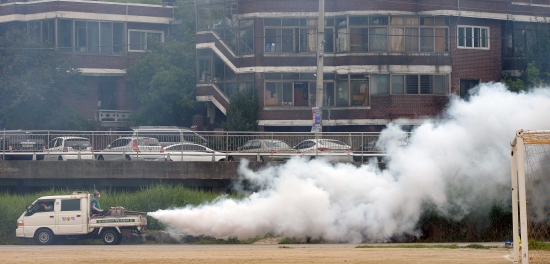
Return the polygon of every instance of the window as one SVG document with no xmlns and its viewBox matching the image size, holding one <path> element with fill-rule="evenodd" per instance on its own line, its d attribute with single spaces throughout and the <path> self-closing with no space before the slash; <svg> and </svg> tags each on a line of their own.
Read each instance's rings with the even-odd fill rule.
<svg viewBox="0 0 550 264">
<path fill-rule="evenodd" d="M 469 99 L 470 93 L 469 95 L 469 91 L 478 85 L 479 85 L 479 80 L 467 80 L 461 79 L 460 82 L 460 97 L 465 99 Z"/>
<path fill-rule="evenodd" d="M 316 52 L 317 48 L 317 36 L 316 32 L 317 28 L 317 19 L 264 19 L 265 49 L 263 50 L 267 53 L 276 52 Z"/>
<path fill-rule="evenodd" d="M 130 51 L 143 51 L 147 50 L 147 45 L 153 42 L 158 42 L 156 43 L 164 42 L 164 33 L 161 31 L 157 31 L 135 30 L 129 30 L 128 39 L 129 44 L 128 49 Z"/>
<path fill-rule="evenodd" d="M 370 83 L 371 81 L 371 93 L 374 94 L 389 94 L 389 86 L 390 88 L 389 81 L 389 75 L 377 74 L 371 74 Z"/>
<path fill-rule="evenodd" d="M 266 82 L 265 87 L 266 87 L 265 94 L 265 106 L 293 106 L 293 82 Z"/>
<path fill-rule="evenodd" d="M 461 26 L 458 26 L 458 35 L 457 40 L 459 48 L 485 49 L 489 49 L 489 27 Z"/>
<path fill-rule="evenodd" d="M 65 200 L 61 200 L 61 211 L 79 211 L 81 210 L 80 205 L 80 199 L 67 199 Z"/>
<path fill-rule="evenodd" d="M 122 54 L 124 45 L 124 23 L 91 21 L 86 21 L 58 19 L 57 24 L 58 31 L 57 38 L 57 45 L 59 49 L 65 52 L 89 53 L 96 54 Z M 47 34 L 45 41 L 50 42 L 55 34 L 53 27 L 53 20 L 47 24 L 42 23 L 43 34 Z"/>
<path fill-rule="evenodd" d="M 392 75 L 391 78 L 391 93 L 394 94 L 404 94 L 404 76 L 402 75 Z"/>
</svg>

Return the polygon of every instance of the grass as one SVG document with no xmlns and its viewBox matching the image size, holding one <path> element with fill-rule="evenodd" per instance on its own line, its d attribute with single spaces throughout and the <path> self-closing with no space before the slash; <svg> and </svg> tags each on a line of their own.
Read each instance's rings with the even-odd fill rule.
<svg viewBox="0 0 550 264">
<path fill-rule="evenodd" d="M 550 251 L 550 244 L 545 242 L 537 241 L 532 239 L 530 240 L 529 241 L 528 246 L 529 250 L 539 250 Z"/>
<path fill-rule="evenodd" d="M 357 248 L 415 248 L 444 249 L 453 249 L 464 248 L 483 249 L 498 248 L 495 246 L 486 246 L 478 244 L 471 244 L 464 246 L 458 246 L 457 244 L 441 245 L 431 245 L 415 244 L 409 245 L 403 244 L 401 245 L 391 245 L 387 246 L 381 245 L 377 245 L 373 246 L 369 245 L 363 245 L 355 247 Z"/>
</svg>

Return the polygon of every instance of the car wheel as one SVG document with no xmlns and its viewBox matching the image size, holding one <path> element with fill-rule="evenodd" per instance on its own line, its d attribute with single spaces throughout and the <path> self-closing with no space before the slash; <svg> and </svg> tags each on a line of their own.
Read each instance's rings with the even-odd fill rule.
<svg viewBox="0 0 550 264">
<path fill-rule="evenodd" d="M 36 231 L 35 236 L 36 243 L 40 245 L 50 245 L 54 243 L 55 237 L 52 231 L 48 229 L 44 228 Z"/>
<path fill-rule="evenodd" d="M 228 161 L 234 161 L 234 158 L 231 156 L 229 156 L 228 159 Z"/>
<path fill-rule="evenodd" d="M 115 245 L 119 243 L 120 237 L 120 236 L 117 231 L 113 230 L 107 230 L 102 233 L 102 239 L 105 245 Z"/>
<path fill-rule="evenodd" d="M 127 154 L 125 158 L 127 161 L 131 161 L 131 157 L 128 155 Z"/>
<path fill-rule="evenodd" d="M 315 156 L 311 156 L 310 159 L 311 160 L 315 160 L 317 158 Z"/>
<path fill-rule="evenodd" d="M 260 162 L 264 162 L 264 160 L 263 156 L 260 156 Z"/>
<path fill-rule="evenodd" d="M 97 157 L 97 160 L 103 161 L 104 159 L 105 158 L 101 155 Z"/>
<path fill-rule="evenodd" d="M 60 155 L 57 160 L 60 161 L 64 160 L 63 159 L 62 155 L 61 157 Z"/>
</svg>

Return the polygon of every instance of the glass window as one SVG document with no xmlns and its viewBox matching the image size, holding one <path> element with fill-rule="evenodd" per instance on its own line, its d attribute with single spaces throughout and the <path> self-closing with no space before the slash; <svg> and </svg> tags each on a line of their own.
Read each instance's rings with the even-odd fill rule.
<svg viewBox="0 0 550 264">
<path fill-rule="evenodd" d="M 113 48 L 113 53 L 115 54 L 119 54 L 123 53 L 124 49 L 124 24 L 122 23 L 113 23 L 113 44 L 112 42 Z"/>
<path fill-rule="evenodd" d="M 57 41 L 58 48 L 62 51 L 67 52 L 72 52 L 73 50 L 73 20 L 68 20 L 58 19 L 57 22 L 58 23 L 57 28 L 58 28 Z"/>
<path fill-rule="evenodd" d="M 390 29 L 390 36 L 389 40 L 390 44 L 390 51 L 395 52 L 400 52 L 404 51 L 404 28 L 400 28 L 392 27 Z"/>
<path fill-rule="evenodd" d="M 371 89 L 371 93 L 374 94 L 389 94 L 389 75 L 379 74 L 371 74 L 370 79 Z"/>
<path fill-rule="evenodd" d="M 368 25 L 368 17 L 364 16 L 365 17 L 349 17 L 349 19 L 350 25 Z"/>
<path fill-rule="evenodd" d="M 364 52 L 368 51 L 368 28 L 350 28 L 350 48 L 351 52 Z"/>
<path fill-rule="evenodd" d="M 435 52 L 447 52 L 448 50 L 448 29 L 444 28 L 436 28 L 434 32 L 435 32 Z"/>
<path fill-rule="evenodd" d="M 421 28 L 420 31 L 420 51 L 423 52 L 433 52 L 434 50 L 434 37 L 433 28 Z"/>
<path fill-rule="evenodd" d="M 420 75 L 420 94 L 433 94 L 432 77 L 434 76 L 428 75 Z"/>
<path fill-rule="evenodd" d="M 334 52 L 334 29 L 332 28 L 325 28 L 325 42 L 324 51 L 327 52 Z"/>
<path fill-rule="evenodd" d="M 351 103 L 351 105 L 356 106 L 364 106 L 369 104 L 368 99 L 368 80 L 352 80 L 351 82 L 350 80 L 350 84 L 351 90 L 350 88 L 352 98 Z"/>
<path fill-rule="evenodd" d="M 66 200 L 61 200 L 61 211 L 80 211 L 80 199 L 68 199 Z"/>
<path fill-rule="evenodd" d="M 84 21 L 75 21 L 76 47 L 75 51 L 78 52 L 87 53 L 87 39 L 86 26 L 86 22 Z"/>
<path fill-rule="evenodd" d="M 434 94 L 442 95 L 446 95 L 447 93 L 446 76 L 442 75 L 436 75 L 434 76 L 433 77 L 434 83 L 433 87 L 434 85 L 433 91 L 434 89 Z"/>
<path fill-rule="evenodd" d="M 349 106 L 349 88 L 348 81 L 347 79 L 345 80 L 341 80 L 337 82 L 337 106 Z"/>
<path fill-rule="evenodd" d="M 324 85 L 323 97 L 325 101 L 323 105 L 328 106 L 335 106 L 335 101 L 334 86 L 334 82 L 325 82 Z M 314 106 L 315 104 L 311 105 Z"/>
<path fill-rule="evenodd" d="M 164 40 L 163 36 L 163 32 L 154 31 L 138 30 L 129 30 L 129 43 L 128 48 L 129 46 L 129 51 L 144 51 L 148 48 L 147 44 L 163 42 Z"/>
<path fill-rule="evenodd" d="M 391 93 L 394 94 L 404 94 L 404 76 L 402 75 L 392 75 L 391 78 Z"/>
<path fill-rule="evenodd" d="M 100 53 L 105 54 L 111 54 L 113 51 L 113 45 L 112 47 L 113 41 L 113 34 L 112 23 L 108 22 L 101 22 L 100 25 Z"/>
<path fill-rule="evenodd" d="M 286 52 L 293 52 L 295 51 L 294 42 L 294 29 L 282 29 L 282 49 L 279 51 Z M 276 49 L 277 51 L 277 46 Z"/>
<path fill-rule="evenodd" d="M 417 28 L 406 28 L 405 31 L 405 51 L 418 52 L 419 50 L 419 29 Z"/>
<path fill-rule="evenodd" d="M 281 29 L 265 29 L 265 52 L 281 52 Z"/>
<path fill-rule="evenodd" d="M 369 50 L 372 51 L 387 51 L 387 28 L 370 28 L 369 31 Z"/>
<path fill-rule="evenodd" d="M 87 22 L 87 28 L 88 48 L 88 53 L 99 53 L 99 22 Z"/>
<path fill-rule="evenodd" d="M 198 61 L 198 82 L 202 83 L 207 82 L 211 82 L 211 58 L 199 58 Z"/>
<path fill-rule="evenodd" d="M 265 106 L 293 106 L 293 82 L 266 82 L 265 101 Z"/>
</svg>

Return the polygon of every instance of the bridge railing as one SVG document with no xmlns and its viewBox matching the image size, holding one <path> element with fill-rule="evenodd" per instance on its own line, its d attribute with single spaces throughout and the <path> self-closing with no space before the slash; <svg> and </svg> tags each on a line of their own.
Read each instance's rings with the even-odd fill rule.
<svg viewBox="0 0 550 264">
<path fill-rule="evenodd" d="M 102 152 L 117 139 L 141 137 L 156 138 L 164 148 L 174 144 L 190 142 L 205 146 L 215 151 L 224 153 L 245 152 L 249 155 L 261 154 L 267 150 L 261 147 L 257 151 L 253 148 L 242 149 L 250 140 L 281 141 L 293 149 L 306 140 L 325 140 L 328 148 L 335 149 L 341 148 L 341 144 L 334 141 L 341 142 L 348 146 L 347 152 L 357 152 L 351 155 L 369 156 L 381 152 L 376 147 L 375 142 L 380 138 L 380 133 L 372 132 L 328 132 L 318 133 L 296 132 L 232 132 L 210 131 L 182 131 L 175 133 L 159 133 L 155 132 L 139 133 L 132 131 L 67 131 L 41 130 L 39 131 L 26 131 L 29 141 L 39 141 L 44 143 L 42 151 L 20 149 L 16 151 L 10 148 L 7 141 L 1 141 L 6 137 L 0 130 L 0 159 L 5 160 L 7 155 L 29 155 L 34 159 L 40 159 L 41 155 L 55 155 L 60 153 L 51 150 L 59 138 L 84 138 L 90 141 L 91 152 L 95 155 Z M 268 147 L 276 151 L 284 147 L 284 144 L 275 144 Z"/>
</svg>

